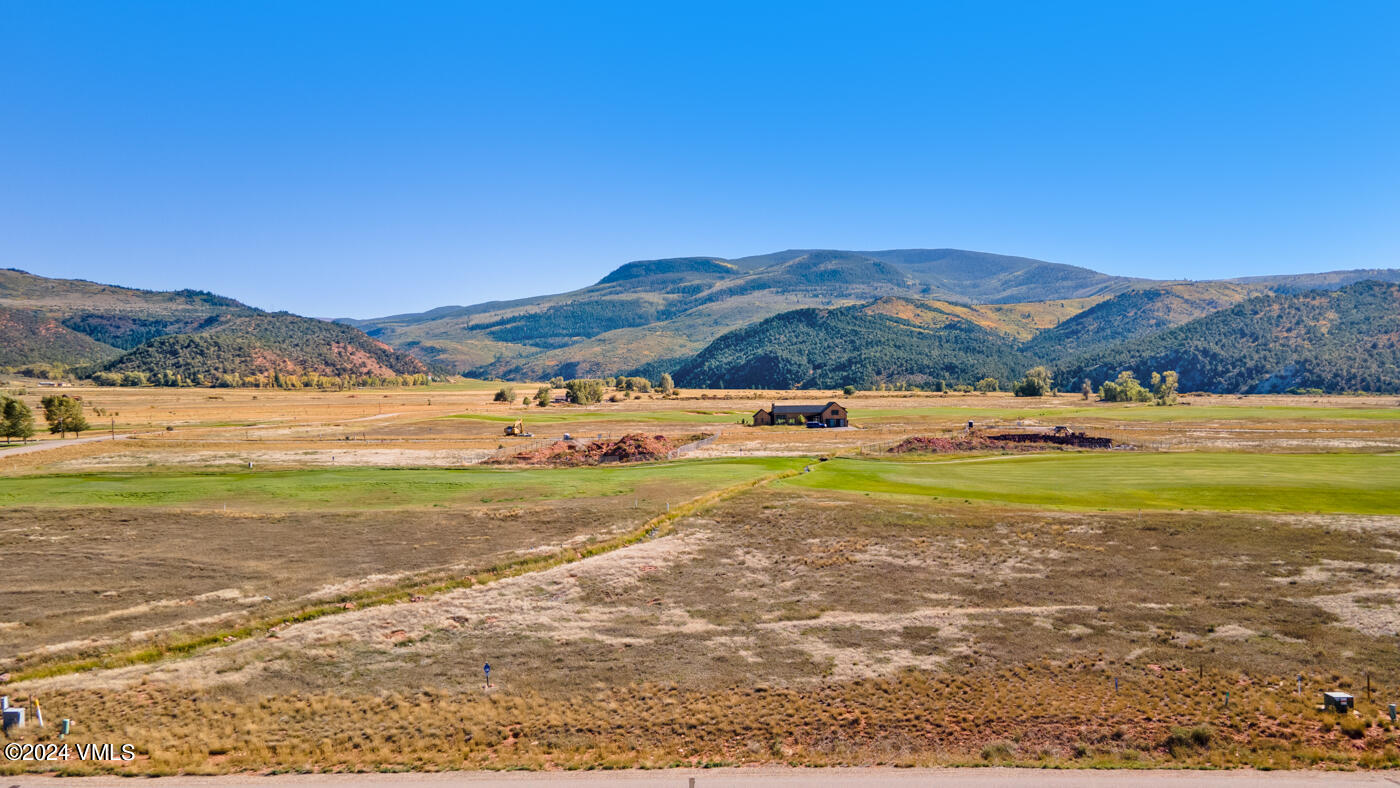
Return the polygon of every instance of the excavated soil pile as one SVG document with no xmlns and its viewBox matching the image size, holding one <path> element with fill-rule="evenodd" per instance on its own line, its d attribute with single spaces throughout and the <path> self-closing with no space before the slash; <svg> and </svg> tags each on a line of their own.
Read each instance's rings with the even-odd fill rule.
<svg viewBox="0 0 1400 788">
<path fill-rule="evenodd" d="M 650 436 L 634 432 L 613 440 L 595 441 L 590 443 L 559 441 L 540 448 L 490 460 L 489 463 L 561 466 L 586 465 L 619 462 L 634 462 L 665 459 L 670 452 L 687 441 L 674 439 L 660 435 Z"/>
</svg>

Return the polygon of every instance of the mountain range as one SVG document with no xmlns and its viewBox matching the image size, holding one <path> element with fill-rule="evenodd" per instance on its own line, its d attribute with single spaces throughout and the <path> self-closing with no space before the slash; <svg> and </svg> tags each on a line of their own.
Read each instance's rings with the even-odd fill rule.
<svg viewBox="0 0 1400 788">
<path fill-rule="evenodd" d="M 39 362 L 86 365 L 82 369 L 152 373 L 175 366 L 203 379 L 225 373 L 413 374 L 429 367 L 476 376 L 523 380 L 670 373 L 685 386 L 824 387 L 839 385 L 970 383 L 987 376 L 1006 382 L 1032 364 L 1050 365 L 1061 381 L 1181 365 L 1183 388 L 1215 391 L 1283 390 L 1292 387 L 1400 391 L 1400 372 L 1385 363 L 1397 340 L 1384 313 L 1400 311 L 1396 295 L 1400 270 L 1373 269 L 1204 281 L 1164 281 L 1106 275 L 1089 269 L 1027 258 L 951 249 L 860 251 L 802 249 L 742 258 L 687 257 L 627 262 L 588 287 L 571 292 L 334 323 L 261 310 L 202 291 L 153 292 L 0 270 L 0 367 Z"/>
</svg>

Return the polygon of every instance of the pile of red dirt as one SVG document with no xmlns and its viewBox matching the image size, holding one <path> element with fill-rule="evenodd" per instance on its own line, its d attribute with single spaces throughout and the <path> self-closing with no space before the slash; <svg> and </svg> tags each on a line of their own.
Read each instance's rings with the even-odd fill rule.
<svg viewBox="0 0 1400 788">
<path fill-rule="evenodd" d="M 649 436 L 641 433 L 631 433 L 614 440 L 595 441 L 586 444 L 561 440 L 543 447 L 489 460 L 488 463 L 562 466 L 589 465 L 617 462 L 634 462 L 665 459 L 670 452 L 685 442 L 660 435 Z"/>
<path fill-rule="evenodd" d="M 1111 439 L 1088 436 L 1082 433 L 1051 434 L 1047 433 L 1012 433 L 997 435 L 962 435 L 950 437 L 916 436 L 907 438 L 889 449 L 888 453 L 949 453 L 983 451 L 1034 451 L 1049 445 L 1081 448 L 1104 449 L 1113 447 Z"/>
</svg>

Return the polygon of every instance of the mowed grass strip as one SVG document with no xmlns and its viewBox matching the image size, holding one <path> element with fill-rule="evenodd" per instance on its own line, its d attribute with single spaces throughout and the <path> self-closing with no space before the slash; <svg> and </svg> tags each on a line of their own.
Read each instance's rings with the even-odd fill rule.
<svg viewBox="0 0 1400 788">
<path fill-rule="evenodd" d="M 847 459 L 835 459 L 781 484 L 872 494 L 938 497 L 1081 509 L 1187 509 L 1192 510 L 1400 514 L 1400 457 L 1393 455 L 1336 454 L 1288 455 L 1194 453 L 1092 454 L 1061 453 L 923 462 Z"/>
<path fill-rule="evenodd" d="M 765 474 L 801 467 L 804 459 L 767 457 L 566 468 L 522 469 L 389 469 L 357 468 L 190 473 L 180 472 L 59 474 L 8 478 L 0 486 L 0 506 L 118 506 L 298 510 L 386 509 L 537 501 L 583 497 L 638 496 L 676 501 Z"/>
<path fill-rule="evenodd" d="M 908 418 L 931 419 L 947 419 L 955 423 L 972 420 L 1058 419 L 1060 424 L 1073 418 L 1118 421 L 1164 422 L 1251 421 L 1321 421 L 1336 420 L 1389 421 L 1400 420 L 1400 408 L 1337 407 L 1325 406 L 1263 406 L 1255 405 L 1225 406 L 1219 405 L 1163 407 L 1147 404 L 1111 404 L 1107 405 L 1028 408 L 940 406 L 899 408 L 851 409 L 852 422 L 895 421 Z"/>
</svg>

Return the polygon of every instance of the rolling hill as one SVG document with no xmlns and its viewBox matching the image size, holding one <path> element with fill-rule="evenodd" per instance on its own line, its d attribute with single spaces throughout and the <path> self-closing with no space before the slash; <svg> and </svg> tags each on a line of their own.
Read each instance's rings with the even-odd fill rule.
<svg viewBox="0 0 1400 788">
<path fill-rule="evenodd" d="M 386 376 L 424 373 L 422 361 L 369 338 L 356 328 L 283 313 L 267 313 L 228 298 L 202 291 L 150 291 L 84 281 L 48 278 L 12 269 L 0 270 L 0 367 L 59 364 L 80 367 L 79 372 L 104 371 L 158 373 L 168 371 L 188 379 L 217 379 L 220 375 L 299 374 Z"/>
<path fill-rule="evenodd" d="M 64 326 L 59 320 L 39 312 L 0 306 L 0 367 L 18 367 L 34 364 L 61 364 L 69 366 L 104 361 L 119 355 L 121 351 Z"/>
<path fill-rule="evenodd" d="M 1090 380 L 1095 386 L 1127 369 L 1143 380 L 1153 371 L 1177 370 L 1182 390 L 1224 393 L 1274 393 L 1296 388 L 1316 388 L 1331 392 L 1352 391 L 1400 393 L 1400 284 L 1368 280 L 1333 291 L 1318 290 L 1251 298 L 1233 306 L 1167 330 L 1134 339 L 1063 362 L 1057 370 L 1057 381 Z"/>
<path fill-rule="evenodd" d="M 835 309 L 803 309 L 787 312 L 724 335 L 675 370 L 676 383 L 689 387 L 774 388 L 829 388 L 851 385 L 866 387 L 882 382 L 898 381 L 925 386 L 940 381 L 969 384 L 987 376 L 1007 381 L 1031 364 L 1009 337 L 995 333 L 956 315 L 936 325 L 915 323 L 869 307 L 847 307 Z"/>
<path fill-rule="evenodd" d="M 257 376 L 314 374 L 330 377 L 346 376 L 380 378 L 427 372 L 425 365 L 417 359 L 374 340 L 353 327 L 281 313 L 230 314 L 211 319 L 194 332 L 162 336 L 146 342 L 100 367 L 105 372 L 141 372 L 151 376 L 167 372 L 192 381 L 214 382 L 224 375 Z"/>
<path fill-rule="evenodd" d="M 864 252 L 802 249 L 728 260 L 716 257 L 690 257 L 630 262 L 618 268 L 592 286 L 565 294 L 442 309 L 363 321 L 344 321 L 419 357 L 476 375 L 523 379 L 612 375 L 648 364 L 662 366 L 694 354 L 726 332 L 793 309 L 842 307 L 894 296 L 968 303 L 1012 303 L 1028 294 L 1057 301 L 1102 297 L 1133 287 L 1137 280 L 1105 275 L 1087 269 L 1029 259 L 950 249 Z"/>
<path fill-rule="evenodd" d="M 1399 270 L 1358 270 L 1199 282 L 1166 282 L 1110 276 L 1087 269 L 1019 257 L 946 249 L 859 251 L 799 249 L 741 258 L 683 257 L 628 262 L 579 291 L 331 324 L 284 313 L 272 314 L 211 293 L 193 290 L 158 292 L 0 270 L 0 366 L 59 363 L 92 371 L 171 373 L 190 379 L 299 373 L 380 377 L 422 373 L 425 362 L 477 376 L 529 380 L 672 372 L 686 385 L 863 385 L 876 382 L 969 383 L 985 376 L 1007 381 L 1035 362 L 1057 365 L 1064 374 L 1097 377 L 1115 368 L 1158 369 L 1180 364 L 1184 387 L 1215 391 L 1278 390 L 1294 387 L 1390 390 L 1385 333 L 1367 334 L 1387 318 L 1352 319 L 1380 307 L 1357 296 L 1359 280 L 1400 281 Z M 1277 336 L 1251 335 L 1238 310 L 1273 303 L 1276 313 L 1259 313 L 1255 330 L 1274 325 Z M 1341 323 L 1307 305 L 1336 297 Z M 1366 361 L 1370 349 L 1382 360 Z"/>
<path fill-rule="evenodd" d="M 1051 361 L 1087 352 L 1177 326 L 1236 304 L 1251 296 L 1267 292 L 1261 287 L 1229 282 L 1191 282 L 1134 289 L 1100 302 L 1038 333 L 1024 348 L 1034 356 Z"/>
</svg>

